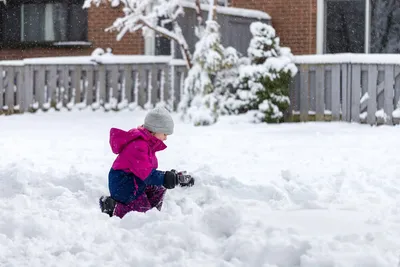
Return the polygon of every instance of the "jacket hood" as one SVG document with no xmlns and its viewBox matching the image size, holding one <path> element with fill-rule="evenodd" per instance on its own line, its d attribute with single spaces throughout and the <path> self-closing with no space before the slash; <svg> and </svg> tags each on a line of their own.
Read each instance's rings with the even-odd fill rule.
<svg viewBox="0 0 400 267">
<path fill-rule="evenodd" d="M 109 141 L 113 154 L 120 154 L 128 144 L 135 140 L 141 139 L 147 142 L 152 150 L 155 152 L 166 149 L 166 145 L 160 140 L 155 137 L 146 129 L 142 127 L 139 127 L 126 131 L 116 128 L 111 128 L 110 133 L 110 137 Z"/>
</svg>

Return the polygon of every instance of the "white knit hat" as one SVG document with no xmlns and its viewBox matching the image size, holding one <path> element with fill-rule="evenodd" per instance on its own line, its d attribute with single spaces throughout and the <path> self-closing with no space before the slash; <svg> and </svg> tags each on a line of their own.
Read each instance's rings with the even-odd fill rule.
<svg viewBox="0 0 400 267">
<path fill-rule="evenodd" d="M 148 112 L 145 118 L 144 124 L 144 128 L 154 133 L 161 133 L 165 134 L 170 135 L 173 133 L 174 127 L 174 123 L 169 111 L 162 107 L 157 107 L 152 110 Z"/>
</svg>

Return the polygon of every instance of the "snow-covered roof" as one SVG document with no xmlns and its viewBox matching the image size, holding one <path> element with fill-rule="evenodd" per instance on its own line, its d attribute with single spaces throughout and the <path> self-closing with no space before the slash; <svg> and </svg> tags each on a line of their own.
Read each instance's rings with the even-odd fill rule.
<svg viewBox="0 0 400 267">
<path fill-rule="evenodd" d="M 361 54 L 345 53 L 340 54 L 334 54 L 312 55 L 299 55 L 294 57 L 295 63 L 300 64 L 337 64 L 344 63 L 367 64 L 400 64 L 400 54 Z"/>
<path fill-rule="evenodd" d="M 238 8 L 233 7 L 229 7 L 217 6 L 216 9 L 217 13 L 222 14 L 238 16 L 242 17 L 269 20 L 271 20 L 271 16 L 265 12 L 257 10 Z M 184 7 L 189 8 L 195 8 L 195 3 L 190 1 L 181 1 L 181 5 Z M 201 4 L 201 9 L 205 11 L 209 10 L 208 4 Z"/>
</svg>

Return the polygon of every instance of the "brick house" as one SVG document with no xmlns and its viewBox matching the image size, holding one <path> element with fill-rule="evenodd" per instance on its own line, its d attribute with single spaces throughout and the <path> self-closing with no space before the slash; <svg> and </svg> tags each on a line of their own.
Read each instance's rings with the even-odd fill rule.
<svg viewBox="0 0 400 267">
<path fill-rule="evenodd" d="M 83 0 L 67 0 L 59 1 L 41 0 L 37 1 L 27 0 L 13 0 L 8 2 L 6 7 L 2 3 L 0 10 L 0 60 L 19 59 L 30 57 L 55 56 L 84 55 L 89 55 L 95 47 L 112 47 L 117 54 L 122 53 L 139 54 L 143 52 L 143 42 L 140 33 L 130 34 L 129 38 L 125 38 L 119 42 L 115 40 L 115 34 L 103 32 L 105 28 L 111 25 L 112 21 L 121 13 L 120 8 L 114 8 L 104 5 L 98 8 L 91 8 L 87 10 L 82 9 Z"/>
<path fill-rule="evenodd" d="M 88 55 L 97 47 L 106 48 L 111 46 L 114 54 L 157 54 L 154 50 L 155 42 L 143 39 L 140 32 L 127 34 L 121 41 L 116 41 L 116 33 L 105 32 L 104 29 L 111 25 L 115 18 L 121 15 L 121 7 L 113 8 L 104 4 L 99 7 L 93 7 L 87 10 L 80 9 L 84 0 L 14 0 L 9 2 L 6 7 L 1 3 L 0 14 L 0 60 L 17 59 L 30 57 L 79 55 Z M 390 32 L 392 37 L 382 36 L 377 19 L 385 14 L 378 5 L 385 0 L 230 0 L 226 0 L 219 4 L 237 8 L 242 8 L 262 11 L 271 16 L 271 22 L 281 39 L 281 45 L 290 47 L 295 55 L 347 52 L 367 53 L 386 52 L 397 52 L 397 46 L 392 43 L 391 47 L 383 44 L 382 40 L 395 38 L 396 32 L 392 32 L 399 20 L 398 9 L 391 11 L 393 28 Z"/>
<path fill-rule="evenodd" d="M 291 48 L 293 53 L 297 55 L 302 54 L 351 53 L 400 53 L 400 1 L 374 0 L 249 0 L 232 0 L 232 5 L 238 7 L 263 10 L 272 16 L 272 24 L 281 38 L 281 43 Z"/>
</svg>

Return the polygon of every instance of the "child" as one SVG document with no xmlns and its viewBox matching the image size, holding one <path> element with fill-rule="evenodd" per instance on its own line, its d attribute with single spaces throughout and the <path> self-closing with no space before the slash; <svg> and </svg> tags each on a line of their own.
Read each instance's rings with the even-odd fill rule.
<svg viewBox="0 0 400 267">
<path fill-rule="evenodd" d="M 185 186 L 192 186 L 194 183 L 194 178 L 184 173 L 173 170 L 164 172 L 157 170 L 158 166 L 158 162 L 155 153 L 164 150 L 166 146 L 163 141 L 167 140 L 167 136 L 173 134 L 174 124 L 173 120 L 167 109 L 159 107 L 152 110 L 145 117 L 144 125 L 130 130 L 127 132 L 113 127 L 110 131 L 110 143 L 113 153 L 118 154 L 109 173 L 109 184 L 110 196 L 102 196 L 99 201 L 102 212 L 107 213 L 111 216 L 115 215 L 121 218 L 130 211 L 145 212 L 155 207 L 160 211 L 162 204 L 166 189 L 173 189 L 176 185 Z"/>
</svg>

